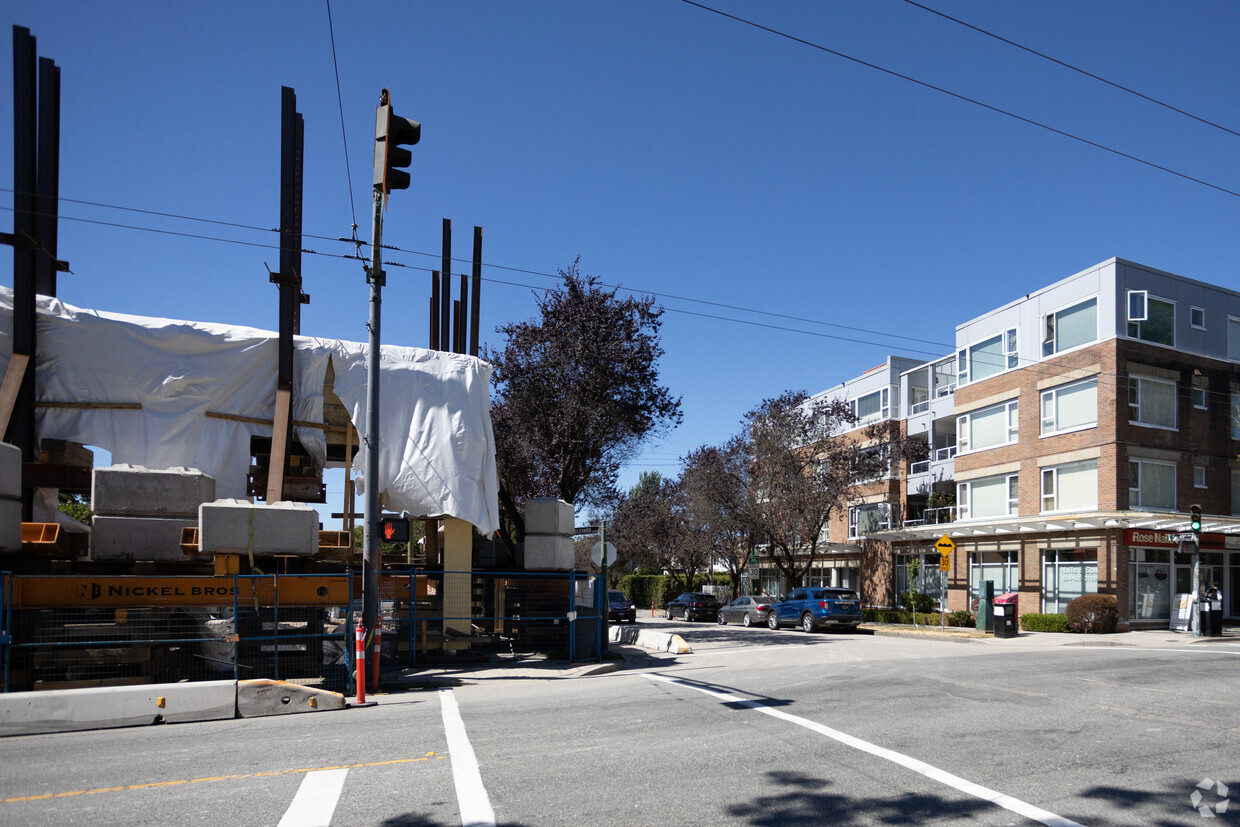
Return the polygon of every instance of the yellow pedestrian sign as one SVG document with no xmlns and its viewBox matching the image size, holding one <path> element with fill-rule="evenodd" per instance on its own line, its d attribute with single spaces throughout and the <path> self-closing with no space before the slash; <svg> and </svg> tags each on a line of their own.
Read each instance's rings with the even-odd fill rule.
<svg viewBox="0 0 1240 827">
<path fill-rule="evenodd" d="M 936 542 L 935 546 L 941 555 L 945 557 L 951 554 L 955 548 L 955 543 L 949 536 L 944 535 Z"/>
</svg>

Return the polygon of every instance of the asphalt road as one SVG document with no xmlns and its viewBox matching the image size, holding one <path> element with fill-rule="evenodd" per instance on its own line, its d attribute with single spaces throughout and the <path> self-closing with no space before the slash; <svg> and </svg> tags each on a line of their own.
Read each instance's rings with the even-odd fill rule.
<svg viewBox="0 0 1240 827">
<path fill-rule="evenodd" d="M 694 655 L 638 655 L 617 673 L 570 680 L 496 680 L 382 696 L 380 706 L 332 713 L 1 739 L 0 824 L 223 824 L 454 825 L 465 823 L 552 825 L 1036 824 L 1147 825 L 1204 823 L 1190 796 L 1200 791 L 1199 806 L 1215 806 L 1229 795 L 1196 787 L 1207 778 L 1240 789 L 1240 707 L 1234 702 L 1240 647 L 1006 649 L 984 643 L 659 623 L 691 639 Z M 1239 802 L 1208 824 L 1240 823 Z"/>
</svg>

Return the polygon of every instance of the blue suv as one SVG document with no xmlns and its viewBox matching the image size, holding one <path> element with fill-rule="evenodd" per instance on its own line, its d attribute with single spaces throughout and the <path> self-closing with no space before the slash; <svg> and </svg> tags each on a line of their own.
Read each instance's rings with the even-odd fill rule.
<svg viewBox="0 0 1240 827">
<path fill-rule="evenodd" d="M 786 599 L 773 605 L 767 617 L 768 627 L 774 631 L 782 625 L 799 625 L 807 633 L 820 628 L 837 627 L 855 629 L 862 621 L 862 612 L 860 599 L 857 593 L 851 589 L 837 588 L 809 587 L 794 589 Z"/>
</svg>

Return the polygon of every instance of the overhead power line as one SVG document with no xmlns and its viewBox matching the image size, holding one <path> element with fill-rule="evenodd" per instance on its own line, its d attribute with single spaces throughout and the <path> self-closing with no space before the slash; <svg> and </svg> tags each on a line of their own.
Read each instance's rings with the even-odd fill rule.
<svg viewBox="0 0 1240 827">
<path fill-rule="evenodd" d="M 913 0 L 903 0 L 908 4 L 997 40 L 1062 67 L 1085 76 L 1196 121 L 1240 138 L 1240 133 L 1227 127 L 1205 118 L 1186 111 L 1166 102 L 1155 98 L 1024 45 Z"/>
<path fill-rule="evenodd" d="M 1240 192 L 1204 180 L 1097 142 L 948 89 L 858 58 L 791 34 L 692 0 L 681 0 L 683 3 L 785 39 L 939 93 L 1103 151 L 1229 195 L 1240 197 Z"/>
</svg>

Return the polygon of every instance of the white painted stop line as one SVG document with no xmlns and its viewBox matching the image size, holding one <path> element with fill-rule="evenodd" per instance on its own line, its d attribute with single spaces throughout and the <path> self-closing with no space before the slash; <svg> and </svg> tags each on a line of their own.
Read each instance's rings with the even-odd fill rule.
<svg viewBox="0 0 1240 827">
<path fill-rule="evenodd" d="M 644 678 L 698 691 L 735 706 L 743 706 L 784 721 L 797 725 L 851 747 L 897 764 L 959 791 L 992 803 L 1049 827 L 1083 827 L 1080 824 L 1020 800 L 971 782 L 906 755 L 870 743 L 837 730 L 765 705 L 761 702 L 732 695 L 660 675 L 642 674 Z"/>
<path fill-rule="evenodd" d="M 475 754 L 469 740 L 452 690 L 440 690 L 441 709 L 447 744 L 452 766 L 454 783 L 463 827 L 495 827 L 495 817 L 485 788 L 483 784 Z"/>
<path fill-rule="evenodd" d="M 292 802 L 279 823 L 278 827 L 328 827 L 340 796 L 348 772 L 347 768 L 307 772 Z"/>
</svg>

